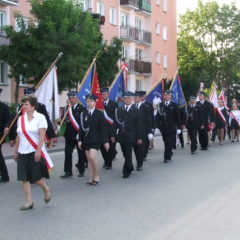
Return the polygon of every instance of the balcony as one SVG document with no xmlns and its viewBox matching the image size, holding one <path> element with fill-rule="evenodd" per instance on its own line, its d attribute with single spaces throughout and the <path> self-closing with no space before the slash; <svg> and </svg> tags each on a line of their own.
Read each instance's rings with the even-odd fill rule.
<svg viewBox="0 0 240 240">
<path fill-rule="evenodd" d="M 139 10 L 139 0 L 120 0 L 120 5 L 123 7 L 132 9 Z"/>
<path fill-rule="evenodd" d="M 120 30 L 120 35 L 122 39 L 133 41 L 148 45 L 151 45 L 152 41 L 152 34 L 153 33 L 149 32 L 130 26 L 122 26 Z"/>
<path fill-rule="evenodd" d="M 147 76 L 151 75 L 152 71 L 152 66 L 151 62 L 145 62 L 140 60 L 136 60 L 130 59 L 128 62 L 128 69 L 129 73 L 138 74 L 144 75 Z"/>
<path fill-rule="evenodd" d="M 9 6 L 14 6 L 18 5 L 19 1 L 17 0 L 0 0 L 0 5 Z"/>
<path fill-rule="evenodd" d="M 147 14 L 150 14 L 151 12 L 151 4 L 150 0 L 139 0 L 139 9 Z"/>
</svg>

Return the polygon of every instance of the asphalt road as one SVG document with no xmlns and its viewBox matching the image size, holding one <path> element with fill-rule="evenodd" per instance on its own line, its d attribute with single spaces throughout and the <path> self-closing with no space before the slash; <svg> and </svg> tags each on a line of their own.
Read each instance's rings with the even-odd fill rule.
<svg viewBox="0 0 240 240">
<path fill-rule="evenodd" d="M 120 152 L 113 165 L 113 170 L 101 170 L 101 181 L 99 185 L 89 187 L 84 184 L 88 181 L 88 177 L 78 178 L 75 169 L 73 178 L 64 180 L 59 177 L 62 173 L 63 165 L 63 152 L 51 154 L 55 164 L 55 169 L 51 174 L 51 178 L 48 182 L 52 190 L 52 201 L 46 206 L 43 201 L 43 195 L 39 187 L 33 186 L 33 195 L 35 206 L 33 210 L 24 212 L 17 210 L 23 204 L 23 196 L 20 183 L 16 181 L 16 163 L 12 160 L 7 160 L 11 181 L 5 184 L 0 184 L 0 240 L 60 240 L 187 240 L 240 240 L 240 234 L 240 143 L 227 143 L 221 146 L 216 143 L 212 144 L 208 151 L 200 152 L 195 155 L 190 155 L 189 144 L 183 149 L 174 150 L 173 162 L 166 164 L 162 163 L 163 157 L 162 139 L 159 137 L 155 139 L 155 148 L 149 153 L 147 161 L 142 172 L 134 172 L 129 179 L 121 179 L 121 172 L 123 158 Z M 99 156 L 99 163 L 102 167 L 102 160 Z"/>
</svg>

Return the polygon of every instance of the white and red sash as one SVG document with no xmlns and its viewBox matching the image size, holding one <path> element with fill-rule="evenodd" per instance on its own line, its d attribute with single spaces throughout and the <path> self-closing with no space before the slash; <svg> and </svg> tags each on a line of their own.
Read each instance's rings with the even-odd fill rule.
<svg viewBox="0 0 240 240">
<path fill-rule="evenodd" d="M 216 108 L 216 110 L 222 120 L 226 125 L 227 123 L 226 119 L 222 112 L 220 108 Z"/>
<path fill-rule="evenodd" d="M 231 110 L 230 114 L 235 121 L 236 121 L 239 126 L 240 126 L 240 124 L 239 119 L 235 116 L 233 112 Z"/>
<path fill-rule="evenodd" d="M 68 114 L 70 121 L 76 132 L 79 132 L 79 125 L 73 115 L 72 111 L 72 107 L 70 105 L 69 109 Z"/>
<path fill-rule="evenodd" d="M 25 125 L 25 118 L 28 116 L 25 114 L 21 116 L 21 120 L 20 123 L 22 131 L 24 135 L 28 141 L 35 150 L 37 150 L 38 146 L 37 144 L 38 140 L 35 135 L 29 134 L 27 133 Z M 48 153 L 45 148 L 46 147 L 42 147 L 41 152 L 42 159 L 43 157 L 45 161 L 45 165 L 47 166 L 48 170 L 51 170 L 54 166 L 52 161 Z"/>
<path fill-rule="evenodd" d="M 113 125 L 113 119 L 110 118 L 105 110 L 104 111 L 104 116 L 106 121 L 109 125 Z"/>
</svg>

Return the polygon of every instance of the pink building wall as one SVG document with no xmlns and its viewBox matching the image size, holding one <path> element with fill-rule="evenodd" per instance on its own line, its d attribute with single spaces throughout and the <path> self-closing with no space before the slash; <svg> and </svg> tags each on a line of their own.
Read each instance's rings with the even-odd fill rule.
<svg viewBox="0 0 240 240">
<path fill-rule="evenodd" d="M 152 3 L 152 64 L 152 82 L 157 81 L 163 74 L 169 79 L 173 78 L 176 72 L 177 66 L 177 41 L 176 4 L 176 0 L 168 0 L 168 7 L 167 12 L 163 12 L 163 1 L 160 1 L 160 5 L 155 4 L 157 3 Z M 167 54 L 168 60 L 168 68 L 163 68 L 164 61 L 163 56 Z M 163 40 L 163 28 L 165 25 L 167 28 L 167 40 Z M 160 35 L 156 35 L 156 23 L 160 23 Z M 160 52 L 160 64 L 156 64 L 156 52 Z"/>
</svg>

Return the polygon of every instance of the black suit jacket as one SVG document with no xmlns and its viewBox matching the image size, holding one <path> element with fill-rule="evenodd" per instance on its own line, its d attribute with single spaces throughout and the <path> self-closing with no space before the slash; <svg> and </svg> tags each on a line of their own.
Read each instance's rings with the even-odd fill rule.
<svg viewBox="0 0 240 240">
<path fill-rule="evenodd" d="M 171 101 L 168 106 L 165 106 L 165 102 L 160 103 L 159 107 L 160 111 L 159 110 L 160 115 L 159 117 L 159 121 L 157 124 L 161 132 L 168 133 L 175 133 L 176 131 L 176 129 L 180 129 L 181 127 L 181 123 L 179 113 L 178 105 L 175 103 Z"/>
<path fill-rule="evenodd" d="M 103 144 L 107 142 L 108 142 L 107 129 L 107 124 L 105 120 L 104 114 L 101 110 L 95 109 L 90 117 L 88 110 L 84 110 L 81 114 L 80 127 L 78 138 L 78 140 L 83 142 L 85 144 Z"/>
<path fill-rule="evenodd" d="M 142 124 L 142 128 L 143 128 L 142 132 L 145 137 L 147 137 L 145 136 L 152 132 L 152 117 L 149 113 L 149 107 L 145 104 L 142 103 L 139 109 L 141 114 Z"/>
<path fill-rule="evenodd" d="M 203 104 L 202 105 L 200 101 L 199 101 L 196 103 L 200 106 L 203 116 L 203 125 L 207 126 L 208 125 L 210 124 L 208 123 L 214 122 L 214 107 L 210 102 L 206 101 L 205 100 Z"/>
<path fill-rule="evenodd" d="M 116 140 L 121 143 L 136 143 L 139 139 L 143 140 L 142 133 L 142 123 L 141 114 L 139 110 L 133 105 L 132 105 L 130 109 L 127 112 L 124 107 L 120 107 L 115 110 L 116 111 L 114 125 L 116 136 Z"/>
<path fill-rule="evenodd" d="M 150 124 L 152 129 L 154 129 L 154 111 L 153 104 L 151 102 L 145 101 L 144 100 L 144 104 L 148 107 L 148 113 L 150 116 L 150 120 L 151 120 Z"/>
<path fill-rule="evenodd" d="M 0 102 L 0 137 L 2 137 L 4 133 L 4 128 L 5 130 L 6 126 L 7 128 L 9 123 L 10 117 L 9 107 L 4 103 Z"/>
<path fill-rule="evenodd" d="M 203 126 L 203 115 L 201 109 L 201 108 L 198 104 L 194 104 L 196 105 L 192 108 L 192 106 L 188 106 L 187 109 L 187 121 L 186 125 L 187 129 L 199 128 L 202 124 Z"/>
<path fill-rule="evenodd" d="M 108 103 L 104 108 L 107 114 L 113 121 L 114 123 L 115 115 L 115 110 L 117 107 L 117 103 L 109 99 Z M 108 137 L 110 137 L 114 136 L 114 127 L 112 123 L 112 125 L 107 122 L 107 131 Z"/>
<path fill-rule="evenodd" d="M 77 140 L 76 137 L 78 133 L 75 129 L 71 123 L 68 114 L 65 120 L 66 124 L 66 128 L 64 134 L 64 138 L 65 136 L 66 140 Z M 72 105 L 72 113 L 75 119 L 80 126 L 80 115 L 85 109 L 79 102 L 74 109 Z M 68 107 L 67 105 L 65 108 L 65 112 L 68 108 Z"/>
</svg>

